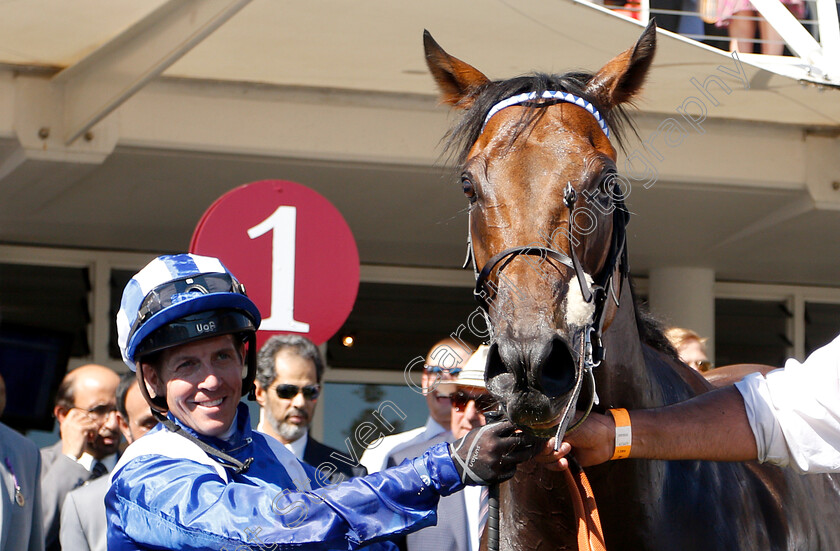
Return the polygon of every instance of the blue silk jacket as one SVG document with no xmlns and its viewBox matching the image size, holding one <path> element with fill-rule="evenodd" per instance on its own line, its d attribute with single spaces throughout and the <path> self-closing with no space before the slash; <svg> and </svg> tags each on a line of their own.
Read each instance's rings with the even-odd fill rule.
<svg viewBox="0 0 840 551">
<path fill-rule="evenodd" d="M 332 485 L 313 468 L 298 461 L 284 446 L 270 437 L 251 430 L 247 406 L 240 403 L 233 437 L 226 441 L 200 435 L 201 440 L 242 461 L 254 458 L 248 470 L 240 475 L 223 466 L 183 436 L 171 432 L 159 425 L 128 448 L 113 471 L 111 488 L 106 497 L 109 551 L 160 549 L 230 551 L 296 549 L 315 550 L 394 549 L 388 538 L 435 524 L 438 499 L 463 487 L 444 443 L 429 449 L 423 456 L 384 471 Z M 170 415 L 170 419 L 195 436 L 200 436 Z"/>
</svg>

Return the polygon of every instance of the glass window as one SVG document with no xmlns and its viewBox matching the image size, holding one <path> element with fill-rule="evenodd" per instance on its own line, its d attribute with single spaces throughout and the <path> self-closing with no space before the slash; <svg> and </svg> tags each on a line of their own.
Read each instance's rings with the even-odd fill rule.
<svg viewBox="0 0 840 551">
<path fill-rule="evenodd" d="M 815 350 L 833 340 L 840 332 L 840 304 L 824 304 L 809 302 L 805 304 L 805 350 L 806 356 L 810 354 Z"/>
<path fill-rule="evenodd" d="M 428 416 L 428 410 L 424 396 L 407 385 L 364 384 L 346 383 L 325 383 L 324 388 L 323 399 L 319 400 L 318 407 L 322 408 L 324 432 L 323 437 L 324 443 L 350 455 L 348 447 L 352 447 L 355 457 L 359 458 L 369 443 L 375 442 L 378 437 L 391 435 L 424 425 Z"/>
<path fill-rule="evenodd" d="M 118 345 L 118 340 L 116 326 L 116 316 L 119 310 L 123 291 L 130 280 L 136 272 L 129 270 L 112 270 L 110 280 L 110 303 L 108 323 L 109 329 L 109 340 L 108 345 L 109 355 L 111 359 L 121 360 L 121 355 Z"/>
<path fill-rule="evenodd" d="M 715 304 L 715 364 L 719 366 L 741 363 L 754 363 L 775 366 L 782 366 L 785 360 L 792 355 L 792 343 L 788 336 L 788 321 L 792 316 L 783 301 L 769 301 L 730 299 L 716 299 Z"/>
<path fill-rule="evenodd" d="M 356 304 L 346 323 L 327 344 L 327 360 L 330 366 L 340 368 L 382 369 L 403 370 L 416 356 L 424 356 L 435 342 L 454 333 L 473 346 L 480 344 L 486 328 L 470 288 L 368 283 L 361 283 Z M 341 340 L 347 336 L 353 336 L 353 347 L 343 346 Z"/>
<path fill-rule="evenodd" d="M 90 355 L 90 347 L 88 337 L 88 327 L 91 321 L 89 309 L 89 298 L 90 286 L 87 268 L 15 264 L 0 264 L 0 321 L 4 324 L 59 332 L 69 334 L 72 340 L 70 352 L 72 357 L 84 357 Z"/>
</svg>

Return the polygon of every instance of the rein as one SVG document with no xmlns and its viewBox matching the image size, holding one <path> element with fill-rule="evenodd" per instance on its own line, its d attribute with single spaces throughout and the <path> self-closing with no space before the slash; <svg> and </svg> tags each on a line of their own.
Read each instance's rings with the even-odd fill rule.
<svg viewBox="0 0 840 551">
<path fill-rule="evenodd" d="M 548 258 L 575 271 L 583 301 L 596 304 L 592 321 L 585 327 L 579 350 L 576 376 L 571 398 L 566 406 L 557 429 L 555 449 L 560 446 L 562 435 L 581 424 L 598 401 L 593 371 L 603 360 L 605 351 L 601 337 L 606 319 L 605 306 L 609 295 L 618 307 L 621 287 L 629 272 L 626 245 L 626 226 L 629 220 L 629 215 L 616 182 L 612 191 L 619 191 L 613 198 L 613 223 L 609 255 L 601 272 L 591 286 L 572 243 L 568 255 L 551 247 L 535 246 L 523 246 L 508 248 L 492 256 L 479 271 L 472 242 L 471 215 L 468 224 L 467 254 L 462 267 L 466 269 L 471 262 L 476 280 L 474 295 L 483 311 L 488 329 L 493 330 L 489 314 L 491 301 L 499 286 L 489 279 L 494 270 L 501 279 L 503 270 L 518 256 L 538 256 L 541 263 Z M 585 474 L 576 462 L 569 460 L 573 465 L 565 474 L 578 522 L 578 544 L 581 551 L 605 551 L 604 540 L 594 495 Z M 534 92 L 522 94 L 503 100 L 490 109 L 484 120 L 484 125 L 497 113 L 506 107 L 546 99 L 578 105 L 593 115 L 608 139 L 609 129 L 604 118 L 590 102 L 566 92 L 547 91 L 540 94 Z M 490 492 L 496 496 L 495 507 L 490 507 L 488 551 L 498 551 L 499 535 L 498 485 L 493 485 Z M 568 426 L 574 414 L 584 378 L 590 386 L 590 399 L 583 417 L 570 428 Z M 578 197 L 573 185 L 569 181 L 564 191 L 563 201 L 569 212 L 569 236 L 574 233 L 574 210 Z M 613 276 L 617 268 L 621 279 L 616 283 Z"/>
</svg>

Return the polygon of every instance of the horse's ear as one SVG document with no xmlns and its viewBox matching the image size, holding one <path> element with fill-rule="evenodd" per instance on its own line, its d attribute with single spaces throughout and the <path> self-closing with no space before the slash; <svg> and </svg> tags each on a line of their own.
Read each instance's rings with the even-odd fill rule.
<svg viewBox="0 0 840 551">
<path fill-rule="evenodd" d="M 474 102 L 473 92 L 490 81 L 485 75 L 470 65 L 446 53 L 432 37 L 428 31 L 424 29 L 424 48 L 427 65 L 441 92 L 440 99 L 442 103 L 451 105 L 464 109 L 470 108 Z"/>
<path fill-rule="evenodd" d="M 656 47 L 656 23 L 652 19 L 635 45 L 614 58 L 596 73 L 587 86 L 587 91 L 603 105 L 610 108 L 631 100 L 640 90 L 644 82 L 653 59 Z"/>
</svg>

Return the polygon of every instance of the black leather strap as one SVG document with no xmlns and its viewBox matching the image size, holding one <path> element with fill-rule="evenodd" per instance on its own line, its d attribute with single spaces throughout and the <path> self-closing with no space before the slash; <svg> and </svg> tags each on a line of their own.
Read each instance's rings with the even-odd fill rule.
<svg viewBox="0 0 840 551">
<path fill-rule="evenodd" d="M 243 462 L 215 448 L 186 432 L 179 426 L 173 422 L 160 412 L 156 410 L 152 409 L 152 413 L 169 431 L 182 436 L 200 447 L 206 454 L 213 456 L 223 467 L 234 470 L 234 474 L 246 473 L 253 461 L 252 457 L 248 458 Z"/>
</svg>

